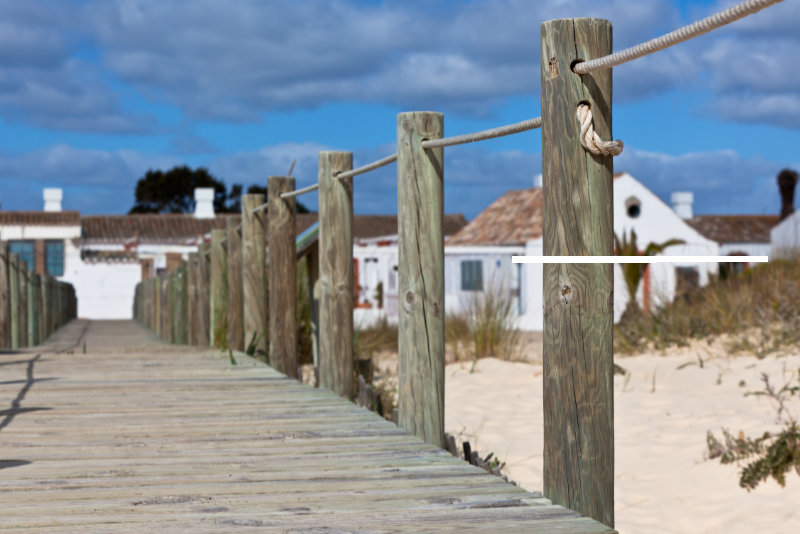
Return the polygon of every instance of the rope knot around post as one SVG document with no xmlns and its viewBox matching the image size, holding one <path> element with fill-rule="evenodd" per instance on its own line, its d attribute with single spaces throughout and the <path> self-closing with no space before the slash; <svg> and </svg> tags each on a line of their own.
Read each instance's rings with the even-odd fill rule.
<svg viewBox="0 0 800 534">
<path fill-rule="evenodd" d="M 577 118 L 581 125 L 580 134 L 580 141 L 583 146 L 594 155 L 605 156 L 616 156 L 621 154 L 624 145 L 622 141 L 618 140 L 605 141 L 594 131 L 593 119 L 590 105 L 584 102 L 580 102 L 577 107 Z"/>
</svg>

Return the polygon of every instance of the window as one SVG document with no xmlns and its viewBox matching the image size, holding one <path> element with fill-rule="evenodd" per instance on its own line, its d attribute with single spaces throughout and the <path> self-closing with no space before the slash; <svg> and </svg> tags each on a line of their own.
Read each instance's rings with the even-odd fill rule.
<svg viewBox="0 0 800 534">
<path fill-rule="evenodd" d="M 27 264 L 28 271 L 34 271 L 35 265 L 35 247 L 33 241 L 10 240 L 8 249 L 9 253 L 14 253 L 18 254 L 20 261 L 25 261 Z"/>
<path fill-rule="evenodd" d="M 461 262 L 461 289 L 464 291 L 483 291 L 482 270 L 482 260 L 466 260 Z"/>
<path fill-rule="evenodd" d="M 64 242 L 60 240 L 49 240 L 45 242 L 45 253 L 46 273 L 52 276 L 62 276 L 64 273 Z"/>
</svg>

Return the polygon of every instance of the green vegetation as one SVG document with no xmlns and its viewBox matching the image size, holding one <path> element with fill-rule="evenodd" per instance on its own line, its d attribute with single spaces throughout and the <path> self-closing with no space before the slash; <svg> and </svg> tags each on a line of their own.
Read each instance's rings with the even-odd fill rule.
<svg viewBox="0 0 800 534">
<path fill-rule="evenodd" d="M 623 256 L 636 256 L 641 255 L 648 256 L 652 256 L 662 252 L 669 246 L 684 244 L 685 241 L 678 239 L 671 239 L 662 243 L 649 243 L 645 248 L 643 252 L 639 251 L 636 232 L 632 230 L 629 240 L 627 234 L 623 233 L 621 240 L 615 233 L 614 238 L 616 255 Z M 642 315 L 635 296 L 639 285 L 643 277 L 648 265 L 643 263 L 628 263 L 620 265 L 626 285 L 629 298 L 623 317 Z"/>
<path fill-rule="evenodd" d="M 661 307 L 646 315 L 641 313 L 627 315 L 614 329 L 614 349 L 616 354 L 639 352 L 649 346 L 659 349 L 672 345 L 687 346 L 689 339 L 709 339 L 724 335 L 730 350 L 752 352 L 761 357 L 787 346 L 800 346 L 800 261 L 773 260 L 724 279 L 715 278 L 705 287 Z"/>
<path fill-rule="evenodd" d="M 722 428 L 722 440 L 716 438 L 711 432 L 707 433 L 708 454 L 710 459 L 720 458 L 721 464 L 748 462 L 741 471 L 739 485 L 749 491 L 756 488 L 759 484 L 771 477 L 784 488 L 787 474 L 792 468 L 800 476 L 800 429 L 797 422 L 787 410 L 786 403 L 789 398 L 800 394 L 800 369 L 794 379 L 796 386 L 791 380 L 778 390 L 771 385 L 766 374 L 762 374 L 764 390 L 748 393 L 744 396 L 766 396 L 775 402 L 777 410 L 777 421 L 782 427 L 778 433 L 765 432 L 758 438 L 749 438 L 740 431 L 736 437 L 728 429 Z"/>
<path fill-rule="evenodd" d="M 514 323 L 513 299 L 504 285 L 490 283 L 487 289 L 475 295 L 470 301 L 465 313 L 457 314 L 448 314 L 445 319 L 445 337 L 457 360 L 467 359 L 470 354 L 474 363 L 478 358 L 492 356 L 508 360 L 516 357 L 520 349 L 520 333 Z"/>
</svg>

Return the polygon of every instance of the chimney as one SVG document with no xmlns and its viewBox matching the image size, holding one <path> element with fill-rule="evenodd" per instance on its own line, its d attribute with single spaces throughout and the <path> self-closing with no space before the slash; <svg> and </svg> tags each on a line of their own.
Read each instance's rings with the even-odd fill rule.
<svg viewBox="0 0 800 534">
<path fill-rule="evenodd" d="M 214 218 L 215 216 L 213 203 L 214 199 L 214 188 L 196 188 L 194 191 L 195 206 L 194 217 L 199 219 Z"/>
<path fill-rule="evenodd" d="M 693 216 L 693 211 L 692 207 L 694 198 L 692 192 L 672 192 L 671 198 L 673 209 L 682 219 L 691 219 Z"/>
<path fill-rule="evenodd" d="M 44 212 L 58 212 L 62 211 L 62 204 L 63 192 L 61 188 L 43 188 L 44 206 Z"/>
<path fill-rule="evenodd" d="M 798 181 L 798 173 L 790 169 L 783 169 L 778 175 L 777 180 L 781 198 L 781 205 L 780 220 L 783 220 L 789 216 L 794 212 L 794 194 L 796 185 Z"/>
<path fill-rule="evenodd" d="M 542 174 L 538 174 L 534 176 L 533 183 L 534 187 L 541 188 L 542 186 L 543 177 Z"/>
</svg>

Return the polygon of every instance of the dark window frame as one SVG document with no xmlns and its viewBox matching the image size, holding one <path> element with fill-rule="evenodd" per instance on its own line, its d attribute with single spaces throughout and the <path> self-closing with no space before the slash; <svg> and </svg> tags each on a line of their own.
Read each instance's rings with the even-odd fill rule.
<svg viewBox="0 0 800 534">
<path fill-rule="evenodd" d="M 35 272 L 35 259 L 36 253 L 35 240 L 25 239 L 14 239 L 8 241 L 8 250 L 9 254 L 14 253 L 18 255 L 20 261 L 26 261 L 28 271 Z M 21 252 L 18 250 L 14 250 L 15 246 L 24 245 L 30 245 L 30 254 Z"/>
<path fill-rule="evenodd" d="M 460 260 L 461 284 L 461 291 L 483 291 L 483 261 L 479 259 L 475 260 Z"/>
<path fill-rule="evenodd" d="M 65 244 L 63 240 L 45 240 L 44 250 L 45 248 L 45 272 L 51 276 L 63 276 L 64 272 L 64 266 Z M 57 245 L 61 248 L 58 256 L 58 262 L 57 269 L 51 270 L 51 259 L 50 250 L 55 245 Z"/>
</svg>

